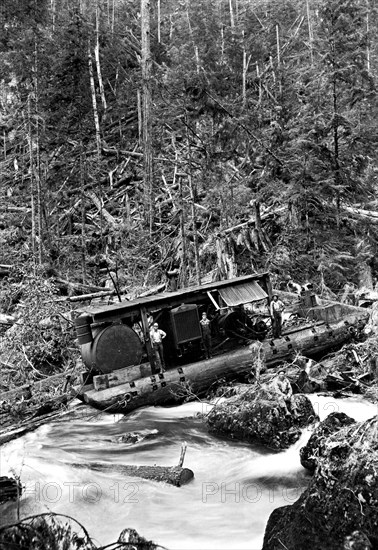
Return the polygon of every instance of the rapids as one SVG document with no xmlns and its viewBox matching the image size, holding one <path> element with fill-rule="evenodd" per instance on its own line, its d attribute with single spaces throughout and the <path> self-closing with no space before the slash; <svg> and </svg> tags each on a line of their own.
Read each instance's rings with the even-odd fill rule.
<svg viewBox="0 0 378 550">
<path fill-rule="evenodd" d="M 300 440 L 287 451 L 273 453 L 259 446 L 218 438 L 208 434 L 197 414 L 209 411 L 209 405 L 198 403 L 189 403 L 177 407 L 140 409 L 125 417 L 99 413 L 82 405 L 74 407 L 62 421 L 42 426 L 37 430 L 1 447 L 1 475 L 19 475 L 25 488 L 19 511 L 21 517 L 51 511 L 72 516 L 85 526 L 96 544 L 103 545 L 116 541 L 120 532 L 126 527 L 133 527 L 142 535 L 172 550 L 248 549 L 252 550 L 261 548 L 266 522 L 273 509 L 294 502 L 305 488 L 310 477 L 300 464 L 299 451 L 311 435 L 311 428 L 304 430 Z M 180 488 L 152 481 L 123 477 L 115 473 L 100 473 L 87 468 L 75 469 L 73 463 L 105 462 L 115 464 L 174 465 L 178 463 L 182 442 L 188 443 L 184 465 L 194 471 L 194 481 Z M 357 420 L 364 420 L 377 413 L 377 407 L 359 398 L 335 399 L 331 397 L 312 395 L 311 399 L 317 414 L 323 419 L 332 411 L 343 411 Z M 127 431 L 149 432 L 157 430 L 156 437 L 134 444 L 118 442 L 117 438 Z M 15 505 L 9 502 L 3 509 L 2 524 L 15 521 Z"/>
</svg>

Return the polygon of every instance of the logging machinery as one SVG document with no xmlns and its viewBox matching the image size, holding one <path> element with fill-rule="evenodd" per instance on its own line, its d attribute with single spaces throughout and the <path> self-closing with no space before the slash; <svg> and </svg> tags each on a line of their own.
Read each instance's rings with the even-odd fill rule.
<svg viewBox="0 0 378 550">
<path fill-rule="evenodd" d="M 101 305 L 83 308 L 75 321 L 77 336 L 86 370 L 82 374 L 80 385 L 73 389 L 75 396 L 92 406 L 109 412 L 126 413 L 143 406 L 172 404 L 194 395 L 203 395 L 211 385 L 221 378 L 227 378 L 249 374 L 256 358 L 256 351 L 261 352 L 268 367 L 288 359 L 296 352 L 311 356 L 324 353 L 348 341 L 366 322 L 369 316 L 365 309 L 332 302 L 323 302 L 311 294 L 294 297 L 294 307 L 299 324 L 284 331 L 281 338 L 269 338 L 267 318 L 272 292 L 268 273 L 261 273 L 136 299 L 106 306 Z M 163 342 L 166 371 L 161 373 L 150 339 L 150 322 L 156 322 L 167 335 Z M 212 358 L 204 359 L 204 344 L 199 320 L 204 311 L 211 320 Z"/>
<path fill-rule="evenodd" d="M 172 367 L 201 359 L 203 352 L 203 341 L 200 320 L 202 313 L 206 312 L 211 322 L 211 329 L 213 348 L 219 353 L 231 350 L 241 344 L 256 339 L 263 340 L 268 331 L 268 324 L 263 320 L 268 314 L 268 308 L 271 295 L 271 287 L 268 272 L 203 285 L 136 299 L 107 306 L 94 306 L 83 309 L 75 320 L 77 339 L 80 346 L 83 362 L 88 369 L 101 373 L 108 373 L 129 367 L 145 364 L 150 365 L 153 373 L 156 368 L 156 357 L 151 345 L 149 331 L 152 318 L 167 335 L 164 341 L 164 353 L 168 367 Z"/>
</svg>

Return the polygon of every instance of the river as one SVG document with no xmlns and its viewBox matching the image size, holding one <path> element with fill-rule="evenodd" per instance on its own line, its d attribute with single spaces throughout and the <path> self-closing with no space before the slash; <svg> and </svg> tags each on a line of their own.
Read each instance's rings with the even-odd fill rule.
<svg viewBox="0 0 378 550">
<path fill-rule="evenodd" d="M 196 413 L 207 412 L 205 403 L 189 403 L 177 407 L 140 409 L 125 417 L 99 413 L 82 405 L 72 410 L 65 420 L 42 426 L 37 430 L 3 446 L 1 450 L 1 475 L 17 474 L 26 488 L 20 504 L 21 517 L 51 511 L 72 516 L 86 527 L 96 544 L 103 545 L 116 541 L 120 532 L 126 527 L 133 527 L 142 535 L 172 550 L 249 549 L 261 549 L 267 519 L 274 508 L 294 502 L 305 488 L 310 478 L 299 462 L 299 448 L 305 444 L 311 434 L 311 429 L 304 430 L 301 439 L 286 452 L 272 453 L 258 446 L 217 438 L 208 434 Z M 72 468 L 73 463 L 105 462 L 115 464 L 174 465 L 178 463 L 182 442 L 188 443 L 184 466 L 193 470 L 195 477 L 188 485 L 178 488 L 167 484 L 133 478 L 126 478 L 114 473 L 102 473 L 86 468 Z M 314 407 L 321 420 L 334 410 L 345 412 L 357 420 L 364 420 L 377 413 L 377 407 L 357 397 L 336 400 L 331 397 L 310 395 Z M 116 440 L 125 432 L 154 430 L 157 437 L 134 444 L 122 443 Z M 7 504 L 4 508 L 3 524 L 14 520 L 14 504 Z"/>
</svg>

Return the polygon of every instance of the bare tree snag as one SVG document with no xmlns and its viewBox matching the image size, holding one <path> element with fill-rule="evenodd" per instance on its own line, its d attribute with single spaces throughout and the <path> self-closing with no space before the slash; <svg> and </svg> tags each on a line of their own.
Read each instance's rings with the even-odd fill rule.
<svg viewBox="0 0 378 550">
<path fill-rule="evenodd" d="M 97 4 L 96 9 L 96 37 L 95 56 L 97 73 L 100 93 L 101 97 L 102 105 L 105 113 L 107 109 L 107 104 L 104 89 L 100 62 L 99 43 L 99 10 Z"/>
<path fill-rule="evenodd" d="M 150 0 L 141 0 L 141 61 L 143 92 L 143 135 L 144 169 L 143 173 L 144 189 L 144 197 L 145 209 L 147 210 L 150 229 L 150 233 L 152 233 L 153 213 L 153 167 L 151 131 L 152 133 L 151 112 L 152 99 L 151 96 L 151 64 L 150 37 Z"/>
</svg>

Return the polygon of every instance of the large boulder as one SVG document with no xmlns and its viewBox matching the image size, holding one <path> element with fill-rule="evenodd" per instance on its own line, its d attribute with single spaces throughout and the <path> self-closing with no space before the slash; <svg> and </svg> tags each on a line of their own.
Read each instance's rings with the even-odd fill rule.
<svg viewBox="0 0 378 550">
<path fill-rule="evenodd" d="M 300 449 L 300 460 L 303 467 L 314 473 L 319 458 L 326 447 L 326 443 L 327 437 L 344 427 L 355 423 L 355 420 L 344 413 L 338 412 L 333 412 L 326 417 L 316 428 L 305 446 Z"/>
<path fill-rule="evenodd" d="M 317 550 L 325 548 L 335 550 L 344 550 L 351 548 L 366 550 L 378 548 L 378 418 L 375 417 L 362 423 L 354 423 L 339 430 L 327 437 L 322 454 L 318 458 L 318 466 L 308 488 L 292 506 L 287 506 L 274 510 L 269 519 L 264 538 L 263 550 L 282 550 L 286 548 L 293 550 Z"/>
<path fill-rule="evenodd" d="M 300 438 L 301 429 L 317 417 L 310 401 L 305 395 L 297 394 L 294 398 L 299 416 L 297 420 L 292 416 L 285 416 L 284 412 L 271 392 L 259 386 L 255 385 L 240 395 L 236 395 L 215 406 L 208 415 L 206 420 L 210 432 L 249 442 L 258 442 L 276 450 L 286 449 Z"/>
</svg>

